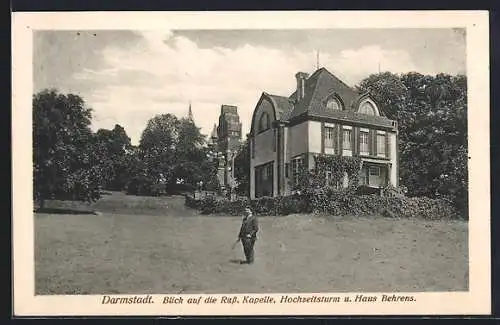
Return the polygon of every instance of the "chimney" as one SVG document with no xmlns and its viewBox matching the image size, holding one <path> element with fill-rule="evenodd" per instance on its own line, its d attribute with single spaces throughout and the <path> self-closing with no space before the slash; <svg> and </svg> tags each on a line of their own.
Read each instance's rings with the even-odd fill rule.
<svg viewBox="0 0 500 325">
<path fill-rule="evenodd" d="M 295 75 L 297 82 L 297 92 L 296 90 L 297 101 L 300 101 L 303 97 L 304 99 L 305 91 L 305 81 L 308 77 L 308 74 L 303 72 L 299 72 Z"/>
</svg>

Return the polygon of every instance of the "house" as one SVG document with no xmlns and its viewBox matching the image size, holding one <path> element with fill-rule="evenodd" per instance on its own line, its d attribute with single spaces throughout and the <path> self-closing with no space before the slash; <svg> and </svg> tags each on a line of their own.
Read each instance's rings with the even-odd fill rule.
<svg viewBox="0 0 500 325">
<path fill-rule="evenodd" d="M 219 161 L 218 177 L 221 188 L 226 190 L 235 186 L 234 171 L 234 159 L 241 145 L 242 125 L 240 121 L 237 109 L 237 106 L 227 105 L 222 105 L 221 107 L 218 126 L 214 124 L 213 130 L 209 140 L 209 148 L 212 150 Z"/>
<path fill-rule="evenodd" d="M 359 183 L 363 186 L 376 189 L 390 184 L 398 186 L 398 139 L 397 122 L 387 118 L 370 95 L 366 93 L 359 93 L 324 68 L 316 70 L 310 77 L 307 73 L 300 72 L 296 74 L 297 88 L 288 98 L 263 92 L 254 109 L 249 136 L 250 142 L 250 195 L 252 199 L 263 196 L 289 195 L 292 191 L 290 179 L 296 177 L 302 165 L 311 170 L 314 166 L 314 156 L 320 154 L 350 156 L 360 157 L 361 161 Z"/>
</svg>

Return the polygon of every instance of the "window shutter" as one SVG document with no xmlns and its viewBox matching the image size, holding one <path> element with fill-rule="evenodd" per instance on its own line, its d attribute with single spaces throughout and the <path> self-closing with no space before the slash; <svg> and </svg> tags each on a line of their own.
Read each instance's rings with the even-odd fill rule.
<svg viewBox="0 0 500 325">
<path fill-rule="evenodd" d="M 374 142 L 374 133 L 373 129 L 369 129 L 368 138 L 369 155 L 373 155 L 374 154 L 374 150 L 373 146 Z"/>
<path fill-rule="evenodd" d="M 342 125 L 339 124 L 338 126 L 339 128 L 339 155 L 342 155 L 343 148 L 344 132 Z"/>
<path fill-rule="evenodd" d="M 338 130 L 337 125 L 333 125 L 332 129 L 333 133 L 333 148 L 335 153 L 337 153 L 338 147 Z"/>
<path fill-rule="evenodd" d="M 277 142 L 277 135 L 276 128 L 273 128 L 273 152 L 276 152 Z"/>
<path fill-rule="evenodd" d="M 386 132 L 385 137 L 385 139 L 386 157 L 390 158 L 391 157 L 390 152 L 390 139 L 389 135 L 390 136 L 389 132 Z"/>
<path fill-rule="evenodd" d="M 335 141 L 336 147 L 336 151 L 335 151 L 337 155 L 341 155 L 342 131 L 340 123 L 335 125 L 336 132 Z"/>
<path fill-rule="evenodd" d="M 359 127 L 355 127 L 357 126 L 353 127 L 353 155 L 359 155 L 360 147 L 360 136 L 359 131 L 360 133 Z"/>
<path fill-rule="evenodd" d="M 323 122 L 321 122 L 321 153 L 324 154 L 325 150 L 325 123 Z"/>
<path fill-rule="evenodd" d="M 372 141 L 373 139 L 373 151 L 372 155 L 375 156 L 377 155 L 377 146 L 378 134 L 376 130 L 373 130 L 372 133 L 373 137 Z"/>
</svg>

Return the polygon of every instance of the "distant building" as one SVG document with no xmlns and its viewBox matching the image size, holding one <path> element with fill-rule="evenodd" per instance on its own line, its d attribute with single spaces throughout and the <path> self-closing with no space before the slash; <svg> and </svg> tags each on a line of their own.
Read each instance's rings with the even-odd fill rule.
<svg viewBox="0 0 500 325">
<path fill-rule="evenodd" d="M 314 163 L 314 156 L 320 154 L 350 156 L 359 156 L 362 161 L 359 184 L 376 189 L 390 184 L 398 186 L 398 169 L 397 122 L 386 117 L 369 94 L 359 93 L 322 67 L 309 76 L 302 72 L 296 73 L 297 89 L 290 96 L 286 97 L 262 93 L 253 113 L 250 135 L 250 198 L 291 194 L 290 181 L 297 177 L 302 165 L 312 170 Z"/>
<path fill-rule="evenodd" d="M 227 190 L 235 185 L 234 172 L 234 158 L 241 144 L 242 130 L 242 125 L 240 121 L 236 106 L 226 105 L 222 105 L 220 113 L 218 126 L 214 124 L 214 127 L 210 136 L 209 142 L 209 146 L 219 159 L 219 170 L 218 175 L 220 184 L 223 189 Z"/>
</svg>

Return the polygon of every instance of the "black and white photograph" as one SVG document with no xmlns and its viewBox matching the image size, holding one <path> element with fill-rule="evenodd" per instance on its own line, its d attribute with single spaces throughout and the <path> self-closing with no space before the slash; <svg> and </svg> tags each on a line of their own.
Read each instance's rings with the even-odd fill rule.
<svg viewBox="0 0 500 325">
<path fill-rule="evenodd" d="M 14 251 L 31 263 L 29 272 L 14 265 L 17 279 L 29 278 L 33 299 L 69 299 L 66 309 L 92 302 L 89 309 L 111 308 L 115 311 L 178 314 L 212 314 L 257 314 L 312 313 L 359 313 L 362 306 L 372 313 L 425 313 L 441 306 L 444 312 L 489 312 L 489 260 L 489 248 L 478 245 L 489 244 L 489 205 L 488 106 L 487 61 L 471 61 L 470 55 L 488 58 L 488 53 L 477 54 L 483 43 L 471 50 L 474 32 L 466 18 L 473 17 L 487 26 L 487 15 L 459 15 L 449 25 L 437 14 L 421 24 L 383 26 L 381 16 L 366 27 L 352 26 L 358 18 L 342 14 L 346 26 L 324 24 L 330 19 L 318 20 L 318 26 L 297 25 L 269 23 L 271 16 L 262 16 L 262 26 L 251 25 L 252 15 L 240 14 L 250 24 L 233 27 L 220 16 L 218 22 L 197 27 L 196 17 L 163 24 L 144 25 L 106 22 L 87 16 L 87 24 L 61 19 L 63 26 L 31 28 L 26 62 L 31 79 L 13 85 L 24 87 L 22 105 L 12 107 L 24 136 L 24 178 L 15 189 L 25 212 L 14 231 Z M 463 306 L 451 302 L 455 294 Z M 41 25 L 50 26 L 49 17 Z M 27 236 L 23 242 L 15 235 Z"/>
</svg>

